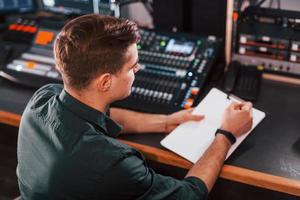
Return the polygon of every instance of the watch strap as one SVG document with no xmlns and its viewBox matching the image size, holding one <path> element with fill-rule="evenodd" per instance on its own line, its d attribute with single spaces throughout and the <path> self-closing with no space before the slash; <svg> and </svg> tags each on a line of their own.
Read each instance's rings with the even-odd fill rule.
<svg viewBox="0 0 300 200">
<path fill-rule="evenodd" d="M 215 135 L 220 134 L 221 134 L 225 135 L 228 140 L 229 140 L 231 144 L 234 144 L 236 142 L 236 138 L 231 132 L 221 129 L 217 129 L 215 133 Z"/>
</svg>

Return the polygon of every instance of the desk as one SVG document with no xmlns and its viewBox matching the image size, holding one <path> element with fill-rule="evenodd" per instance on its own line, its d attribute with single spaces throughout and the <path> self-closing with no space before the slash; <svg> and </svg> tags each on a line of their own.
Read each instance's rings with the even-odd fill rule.
<svg viewBox="0 0 300 200">
<path fill-rule="evenodd" d="M 263 79 L 259 99 L 255 104 L 256 107 L 266 112 L 267 116 L 264 120 L 246 139 L 225 163 L 220 175 L 224 179 L 237 182 L 298 196 L 300 196 L 300 86 L 295 86 Z M 160 146 L 159 142 L 166 135 L 162 134 L 146 135 L 125 135 L 119 138 L 121 141 L 139 150 L 144 154 L 146 158 L 157 162 L 182 168 L 189 169 L 193 165 L 189 162 Z M 0 122 L 18 127 L 21 115 L 27 103 L 34 91 L 30 89 L 18 86 L 0 78 Z"/>
</svg>

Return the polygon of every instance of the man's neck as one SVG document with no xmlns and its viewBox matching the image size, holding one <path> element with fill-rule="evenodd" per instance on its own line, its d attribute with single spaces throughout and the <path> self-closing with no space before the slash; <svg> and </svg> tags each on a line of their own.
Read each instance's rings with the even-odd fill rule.
<svg viewBox="0 0 300 200">
<path fill-rule="evenodd" d="M 79 90 L 64 86 L 65 91 L 67 91 L 71 96 L 75 98 L 82 103 L 99 111 L 103 113 L 105 113 L 107 110 L 109 105 L 110 104 L 106 102 L 104 98 L 99 97 L 96 92 L 90 91 L 87 89 L 83 90 Z"/>
</svg>

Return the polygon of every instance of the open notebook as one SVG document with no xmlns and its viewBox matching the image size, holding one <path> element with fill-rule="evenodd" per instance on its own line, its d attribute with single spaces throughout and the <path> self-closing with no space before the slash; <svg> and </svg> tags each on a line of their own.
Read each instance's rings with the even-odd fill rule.
<svg viewBox="0 0 300 200">
<path fill-rule="evenodd" d="M 207 95 L 196 107 L 193 112 L 195 114 L 204 114 L 206 118 L 199 122 L 187 122 L 180 125 L 161 141 L 161 144 L 165 147 L 194 163 L 200 158 L 205 151 L 210 145 L 214 139 L 216 130 L 220 127 L 223 113 L 226 107 L 233 101 L 238 101 L 236 100 L 231 100 L 227 99 L 227 94 L 213 87 Z M 249 132 L 238 138 L 236 142 L 230 149 L 227 155 L 226 160 L 231 154 L 248 135 L 262 120 L 265 116 L 265 113 L 254 108 L 253 111 L 253 124 L 252 128 Z"/>
</svg>

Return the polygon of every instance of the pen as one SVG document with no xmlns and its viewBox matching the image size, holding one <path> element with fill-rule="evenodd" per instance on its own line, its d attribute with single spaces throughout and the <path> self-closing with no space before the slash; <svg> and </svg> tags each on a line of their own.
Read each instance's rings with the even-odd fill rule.
<svg viewBox="0 0 300 200">
<path fill-rule="evenodd" d="M 230 100 L 240 103 L 242 103 L 246 101 L 241 98 L 235 95 L 231 94 L 228 93 L 227 95 L 227 99 Z"/>
</svg>

